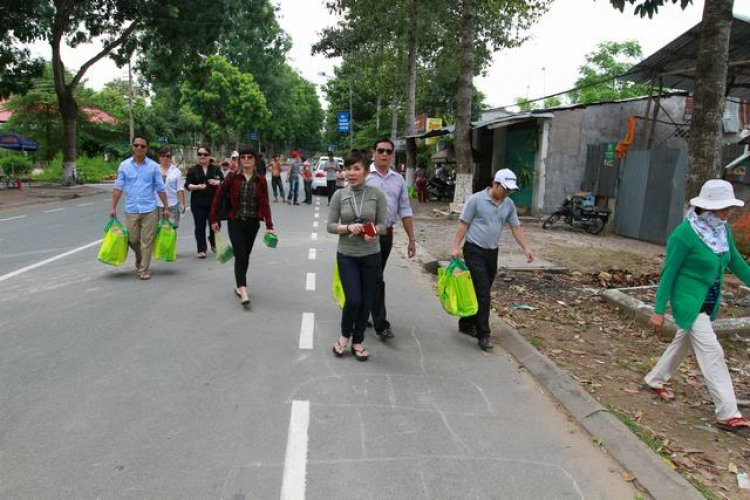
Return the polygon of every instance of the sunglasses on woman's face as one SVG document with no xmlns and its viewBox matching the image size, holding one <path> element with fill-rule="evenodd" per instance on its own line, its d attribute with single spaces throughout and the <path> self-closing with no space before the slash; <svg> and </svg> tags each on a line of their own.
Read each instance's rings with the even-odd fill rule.
<svg viewBox="0 0 750 500">
<path fill-rule="evenodd" d="M 170 154 L 162 154 L 161 157 L 164 158 L 170 158 L 173 156 Z"/>
<path fill-rule="evenodd" d="M 208 157 L 210 156 L 209 153 L 198 153 L 198 156 L 201 157 Z"/>
<path fill-rule="evenodd" d="M 244 160 L 252 158 L 254 159 L 255 157 L 252 155 L 241 155 L 239 158 Z"/>
<path fill-rule="evenodd" d="M 378 148 L 376 151 L 377 153 L 382 155 L 384 154 L 389 156 L 393 154 L 393 150 L 392 149 L 388 149 Z"/>
</svg>

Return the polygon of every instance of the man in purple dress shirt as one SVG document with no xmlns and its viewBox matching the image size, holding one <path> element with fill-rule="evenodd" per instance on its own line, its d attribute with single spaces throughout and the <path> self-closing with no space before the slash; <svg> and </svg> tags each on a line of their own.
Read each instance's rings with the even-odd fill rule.
<svg viewBox="0 0 750 500">
<path fill-rule="evenodd" d="M 416 247 L 413 228 L 413 213 L 409 201 L 407 188 L 403 177 L 390 168 L 395 148 L 393 143 L 390 139 L 384 138 L 375 142 L 373 149 L 373 158 L 374 168 L 370 172 L 367 179 L 367 185 L 377 187 L 385 192 L 388 205 L 387 234 L 380 236 L 381 258 L 383 273 L 393 245 L 393 227 L 400 218 L 409 240 L 408 247 L 408 257 L 413 258 L 416 252 Z M 385 303 L 385 283 L 382 274 L 377 284 L 372 309 L 373 325 L 379 337 L 384 340 L 395 337 L 387 318 Z"/>
</svg>

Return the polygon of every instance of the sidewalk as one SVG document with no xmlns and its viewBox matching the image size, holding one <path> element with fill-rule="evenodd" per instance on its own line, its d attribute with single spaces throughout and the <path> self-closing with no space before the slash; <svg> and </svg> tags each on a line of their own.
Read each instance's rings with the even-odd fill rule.
<svg viewBox="0 0 750 500">
<path fill-rule="evenodd" d="M 52 203 L 63 200 L 81 198 L 100 194 L 109 191 L 102 187 L 95 187 L 86 185 L 80 186 L 57 186 L 51 185 L 31 186 L 25 185 L 22 190 L 14 188 L 8 189 L 4 188 L 0 189 L 0 210 Z"/>
</svg>

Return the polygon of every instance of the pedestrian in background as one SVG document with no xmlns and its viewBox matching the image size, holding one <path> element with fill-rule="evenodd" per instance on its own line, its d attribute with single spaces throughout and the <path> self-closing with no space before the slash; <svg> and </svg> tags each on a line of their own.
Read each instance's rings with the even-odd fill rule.
<svg viewBox="0 0 750 500">
<path fill-rule="evenodd" d="M 381 259 L 379 234 L 384 234 L 386 230 L 388 207 L 385 195 L 380 189 L 366 185 L 367 168 L 362 154 L 354 149 L 347 157 L 344 163 L 349 183 L 348 187 L 336 192 L 332 198 L 329 212 L 327 229 L 329 233 L 340 235 L 337 250 L 337 265 L 346 300 L 342 311 L 341 335 L 333 347 L 333 351 L 336 356 L 343 356 L 350 339 L 352 340 L 351 351 L 359 361 L 366 361 L 369 357 L 369 353 L 362 345 L 369 315 L 376 288 L 381 272 Z"/>
<path fill-rule="evenodd" d="M 159 165 L 147 156 L 149 145 L 148 139 L 142 136 L 136 135 L 133 140 L 132 147 L 133 156 L 122 162 L 118 168 L 117 180 L 114 185 L 112 197 L 112 203 L 109 213 L 110 218 L 116 217 L 117 205 L 124 190 L 126 194 L 125 203 L 125 225 L 129 234 L 129 246 L 134 250 L 136 271 L 141 280 L 150 280 L 150 265 L 153 241 L 155 236 L 158 217 L 157 205 L 155 200 L 157 195 L 164 206 L 163 212 L 164 216 L 169 217 L 169 205 L 160 171 Z"/>
<path fill-rule="evenodd" d="M 217 213 L 219 202 L 226 191 L 229 202 L 227 227 L 234 254 L 234 270 L 236 286 L 234 293 L 240 298 L 242 305 L 247 305 L 251 302 L 247 288 L 247 273 L 250 255 L 262 220 L 266 227 L 266 234 L 274 233 L 269 200 L 269 192 L 266 178 L 257 174 L 256 167 L 259 157 L 257 150 L 251 146 L 240 149 L 239 158 L 241 168 L 238 173 L 232 173 L 220 187 L 212 204 L 210 215 L 211 224 L 214 231 L 218 232 L 220 228 Z"/>
<path fill-rule="evenodd" d="M 267 175 L 267 166 L 264 157 L 264 155 L 259 153 L 259 160 L 257 168 L 256 168 L 258 175 L 265 178 Z"/>
<path fill-rule="evenodd" d="M 239 168 L 239 153 L 236 151 L 232 151 L 230 155 L 230 163 L 229 167 L 232 172 L 237 172 Z"/>
<path fill-rule="evenodd" d="M 385 290 L 384 273 L 393 245 L 393 232 L 396 221 L 400 218 L 408 238 L 408 257 L 413 258 L 416 252 L 416 246 L 413 227 L 413 213 L 409 200 L 405 181 L 403 177 L 390 168 L 395 150 L 394 143 L 390 139 L 384 138 L 375 142 L 373 146 L 373 165 L 367 178 L 367 185 L 381 189 L 385 194 L 388 203 L 387 228 L 385 234 L 380 234 L 380 244 L 382 272 L 377 284 L 375 297 L 373 302 L 372 311 L 373 324 L 377 335 L 383 340 L 390 339 L 394 337 L 390 322 L 388 321 L 385 300 Z"/>
<path fill-rule="evenodd" d="M 461 242 L 466 238 L 463 248 L 464 259 L 470 271 L 478 302 L 478 310 L 475 316 L 460 318 L 459 323 L 459 332 L 478 338 L 478 346 L 484 350 L 493 349 L 489 320 L 491 301 L 490 290 L 497 274 L 498 260 L 498 250 L 504 226 L 510 226 L 512 235 L 524 252 L 529 263 L 533 262 L 534 257 L 525 239 L 524 232 L 517 215 L 517 210 L 509 195 L 518 188 L 515 174 L 510 169 L 502 169 L 496 173 L 492 186 L 471 196 L 466 202 L 459 218 L 459 226 L 455 236 L 452 257 L 458 258 L 461 253 Z"/>
<path fill-rule="evenodd" d="M 332 152 L 329 151 L 328 156 L 328 160 L 325 167 L 327 188 L 328 204 L 330 206 L 332 197 L 337 188 L 337 183 L 338 175 L 341 171 L 341 169 L 335 160 Z"/>
<path fill-rule="evenodd" d="M 663 327 L 666 308 L 669 303 L 679 330 L 655 366 L 645 377 L 645 388 L 658 394 L 662 399 L 671 400 L 675 398 L 673 390 L 665 385 L 670 379 L 692 347 L 715 407 L 718 428 L 732 432 L 748 431 L 750 424 L 739 412 L 736 397 L 722 347 L 718 341 L 711 323 L 716 317 L 720 308 L 724 275 L 727 268 L 746 285 L 750 285 L 750 268 L 736 248 L 727 222 L 735 207 L 741 207 L 745 203 L 735 198 L 732 184 L 723 180 L 709 180 L 702 187 L 699 196 L 690 200 L 691 207 L 685 220 L 673 232 L 667 241 L 666 256 L 657 293 L 654 311 L 650 323 L 657 332 Z"/>
<path fill-rule="evenodd" d="M 182 173 L 171 161 L 173 155 L 171 149 L 166 146 L 159 149 L 159 160 L 160 172 L 165 188 L 166 195 L 168 200 L 169 210 L 165 213 L 163 204 L 157 193 L 156 200 L 159 211 L 159 218 L 168 218 L 175 228 L 179 228 L 180 215 L 185 212 L 186 208 L 184 190 L 184 179 Z"/>
<path fill-rule="evenodd" d="M 415 185 L 419 203 L 426 203 L 427 199 L 427 190 L 426 192 L 427 184 L 427 180 L 423 170 L 421 167 L 416 169 L 416 178 Z"/>
<path fill-rule="evenodd" d="M 272 158 L 271 172 L 272 176 L 272 186 L 274 197 L 274 203 L 278 202 L 279 194 L 280 192 L 281 199 L 284 203 L 285 196 L 283 183 L 282 178 L 282 165 L 281 160 L 279 154 L 274 154 Z"/>
<path fill-rule="evenodd" d="M 303 180 L 304 185 L 305 199 L 304 203 L 311 205 L 312 203 L 312 192 L 313 174 L 312 169 L 306 157 L 302 157 L 301 175 Z"/>
<path fill-rule="evenodd" d="M 198 149 L 198 164 L 190 168 L 186 176 L 185 187 L 191 194 L 190 203 L 195 225 L 194 232 L 197 245 L 197 258 L 205 259 L 207 250 L 206 239 L 206 228 L 208 224 L 212 202 L 216 191 L 223 179 L 220 171 L 216 166 L 209 163 L 211 152 L 210 148 L 203 146 Z M 212 251 L 215 251 L 214 231 L 209 226 L 209 234 L 208 238 Z"/>
<path fill-rule="evenodd" d="M 231 168 L 230 167 L 230 163 L 231 163 L 229 158 L 226 158 L 220 165 L 220 170 L 223 177 L 226 178 L 230 172 L 232 172 Z"/>
<path fill-rule="evenodd" d="M 299 159 L 299 153 L 295 150 L 288 164 L 287 179 L 289 186 L 289 191 L 287 199 L 287 203 L 290 204 L 299 205 L 298 199 L 299 185 L 299 176 L 301 163 Z"/>
</svg>

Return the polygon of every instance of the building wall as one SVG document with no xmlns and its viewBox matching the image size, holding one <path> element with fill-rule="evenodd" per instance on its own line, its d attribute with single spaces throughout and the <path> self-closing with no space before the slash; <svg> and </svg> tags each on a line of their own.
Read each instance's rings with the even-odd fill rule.
<svg viewBox="0 0 750 500">
<path fill-rule="evenodd" d="M 637 101 L 603 104 L 571 109 L 553 110 L 554 116 L 551 121 L 545 172 L 545 189 L 542 211 L 546 213 L 553 211 L 561 202 L 565 195 L 579 190 L 585 174 L 587 146 L 591 144 L 617 143 L 626 137 L 628 117 L 635 115 L 642 116 L 646 114 L 647 99 Z M 683 139 L 675 136 L 675 126 L 657 123 L 652 148 L 663 148 L 687 149 L 687 142 Z M 662 105 L 678 124 L 683 120 L 685 96 L 672 96 L 661 101 Z M 636 135 L 632 149 L 646 149 L 646 123 L 640 120 L 636 124 Z M 669 122 L 669 118 L 662 109 L 656 119 Z"/>
</svg>

